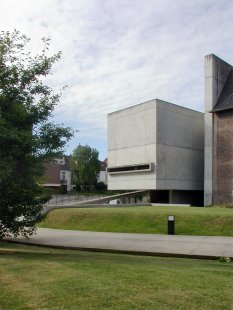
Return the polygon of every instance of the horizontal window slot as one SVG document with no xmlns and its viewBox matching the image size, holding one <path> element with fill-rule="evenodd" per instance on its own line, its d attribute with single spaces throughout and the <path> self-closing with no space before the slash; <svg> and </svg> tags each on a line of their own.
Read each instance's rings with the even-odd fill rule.
<svg viewBox="0 0 233 310">
<path fill-rule="evenodd" d="M 150 163 L 148 164 L 143 164 L 133 165 L 125 166 L 109 167 L 108 166 L 107 171 L 109 174 L 124 173 L 139 172 L 143 172 L 152 171 L 152 164 Z"/>
</svg>

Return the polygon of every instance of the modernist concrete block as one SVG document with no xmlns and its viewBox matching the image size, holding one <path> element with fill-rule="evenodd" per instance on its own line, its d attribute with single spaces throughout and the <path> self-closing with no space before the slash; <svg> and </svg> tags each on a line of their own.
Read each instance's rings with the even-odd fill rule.
<svg viewBox="0 0 233 310">
<path fill-rule="evenodd" d="M 119 173 L 109 173 L 108 182 L 109 189 L 156 189 L 165 190 L 169 189 L 190 190 L 198 190 L 203 188 L 203 165 L 199 165 L 196 160 L 196 156 L 203 161 L 204 134 L 203 129 L 203 114 L 198 112 L 156 99 L 139 105 L 116 112 L 113 119 L 112 117 L 114 113 L 110 114 L 108 119 L 109 131 L 116 131 L 111 133 L 111 137 L 115 136 L 115 149 L 112 148 L 114 144 L 109 141 L 109 155 L 108 167 L 115 167 L 119 169 Z M 140 170 L 143 164 L 149 165 L 153 168 L 146 172 Z"/>
<path fill-rule="evenodd" d="M 145 131 L 145 139 L 144 143 L 147 145 L 156 143 L 156 124 L 157 126 L 156 117 L 156 109 L 152 107 L 152 108 L 147 109 L 145 112 L 145 124 L 147 124 L 144 129 Z"/>
<path fill-rule="evenodd" d="M 157 146 L 154 142 L 154 144 L 146 144 L 144 149 L 145 153 L 145 158 L 143 152 L 143 150 L 140 154 L 141 162 L 150 163 L 156 163 L 157 161 Z"/>
</svg>

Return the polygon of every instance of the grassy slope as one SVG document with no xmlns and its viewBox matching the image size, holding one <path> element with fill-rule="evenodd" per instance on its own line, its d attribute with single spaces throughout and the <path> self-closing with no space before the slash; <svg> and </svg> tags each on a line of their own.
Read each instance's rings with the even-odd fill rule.
<svg viewBox="0 0 233 310">
<path fill-rule="evenodd" d="M 49 249 L 10 244 L 0 243 L 0 309 L 20 310 L 25 309 L 48 309 L 111 310 L 122 310 L 181 309 L 190 310 L 195 309 L 210 310 L 233 309 L 233 272 L 232 263 L 221 263 L 217 261 L 212 261 L 147 257 L 69 251 Z"/>
<path fill-rule="evenodd" d="M 176 215 L 176 234 L 197 235 L 212 235 L 233 236 L 233 209 L 225 208 L 213 208 L 167 207 L 125 207 L 123 208 L 110 208 L 88 209 L 63 209 L 51 211 L 44 222 L 40 223 L 38 227 L 45 227 L 62 229 L 83 230 L 95 231 L 139 233 L 166 233 L 167 225 L 167 215 Z"/>
</svg>

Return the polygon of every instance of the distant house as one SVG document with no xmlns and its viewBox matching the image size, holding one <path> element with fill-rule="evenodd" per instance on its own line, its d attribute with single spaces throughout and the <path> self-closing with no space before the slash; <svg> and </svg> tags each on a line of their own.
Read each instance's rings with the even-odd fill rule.
<svg viewBox="0 0 233 310">
<path fill-rule="evenodd" d="M 107 171 L 106 173 L 107 165 L 107 158 L 102 162 L 101 163 L 100 170 L 99 174 L 97 178 L 97 182 L 103 182 L 106 186 L 107 184 Z"/>
<path fill-rule="evenodd" d="M 45 187 L 54 188 L 58 188 L 64 185 L 67 187 L 68 192 L 72 190 L 74 186 L 72 184 L 72 173 L 69 166 L 70 158 L 70 156 L 63 156 L 62 158 L 56 159 L 55 160 L 55 161 L 51 163 L 45 164 L 45 174 L 44 172 L 45 180 L 44 185 Z"/>
</svg>

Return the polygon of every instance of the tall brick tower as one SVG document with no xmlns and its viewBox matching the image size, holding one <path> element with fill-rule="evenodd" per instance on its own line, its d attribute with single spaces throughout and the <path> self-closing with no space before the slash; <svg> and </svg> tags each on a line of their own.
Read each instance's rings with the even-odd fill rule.
<svg viewBox="0 0 233 310">
<path fill-rule="evenodd" d="M 233 68 L 232 66 L 216 56 L 212 54 L 205 57 L 205 164 L 204 201 L 205 205 L 218 204 L 229 204 L 233 203 Z"/>
</svg>

